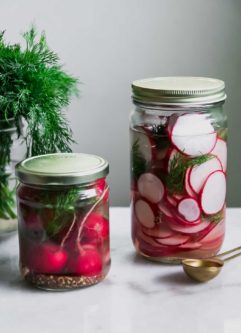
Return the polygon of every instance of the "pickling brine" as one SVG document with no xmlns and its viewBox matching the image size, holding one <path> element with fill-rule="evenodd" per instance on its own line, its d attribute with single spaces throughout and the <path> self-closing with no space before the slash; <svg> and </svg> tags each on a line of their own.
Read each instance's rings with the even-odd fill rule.
<svg viewBox="0 0 241 333">
<path fill-rule="evenodd" d="M 151 259 L 172 262 L 178 262 L 183 258 L 204 258 L 217 254 L 224 240 L 225 222 L 226 180 L 227 162 L 227 135 L 226 118 L 222 108 L 223 101 L 212 102 L 199 104 L 187 104 L 189 93 L 179 87 L 179 91 L 186 95 L 185 106 L 180 102 L 174 106 L 169 102 L 168 106 L 164 102 L 152 104 L 150 102 L 140 103 L 140 96 L 135 100 L 137 94 L 134 89 L 134 101 L 137 106 L 131 117 L 131 176 L 132 238 L 137 251 L 142 255 Z M 164 99 L 166 93 L 164 87 L 165 79 L 160 79 L 161 88 L 154 92 Z M 185 80 L 189 83 L 189 78 L 176 78 L 177 85 L 181 85 L 181 80 Z M 142 81 L 133 84 L 135 88 L 143 85 Z M 142 93 L 145 100 L 144 88 L 148 90 L 146 81 Z M 195 88 L 195 78 L 191 80 Z M 214 80 L 218 84 L 223 81 Z"/>
</svg>

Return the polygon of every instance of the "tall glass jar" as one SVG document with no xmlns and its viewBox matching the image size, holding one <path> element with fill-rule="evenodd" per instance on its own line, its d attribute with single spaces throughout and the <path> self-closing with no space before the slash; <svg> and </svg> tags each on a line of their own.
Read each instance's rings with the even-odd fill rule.
<svg viewBox="0 0 241 333">
<path fill-rule="evenodd" d="M 82 154 L 49 154 L 30 158 L 17 165 L 16 170 L 20 183 L 17 189 L 17 200 L 19 227 L 20 261 L 20 269 L 24 279 L 40 288 L 47 289 L 68 289 L 92 285 L 97 283 L 104 279 L 110 266 L 109 231 L 109 189 L 106 179 L 108 172 L 108 162 L 102 158 L 94 155 Z"/>
<path fill-rule="evenodd" d="M 219 250 L 224 239 L 225 221 L 226 176 L 227 168 L 227 119 L 223 107 L 226 96 L 224 90 L 224 82 L 220 80 L 195 77 L 166 77 L 134 81 L 132 86 L 135 109 L 131 114 L 130 121 L 131 143 L 131 190 L 132 236 L 133 242 L 138 253 L 150 259 L 165 262 L 179 263 L 182 258 L 204 258 L 215 255 Z"/>
<path fill-rule="evenodd" d="M 16 187 L 16 181 L 14 173 L 14 168 L 17 162 L 18 162 L 23 158 L 24 152 L 20 145 L 21 145 L 18 134 L 19 130 L 16 126 L 14 118 L 9 119 L 1 119 L 0 122 L 0 239 L 4 238 L 8 236 L 13 233 L 17 229 L 16 206 L 16 201 L 15 199 L 16 195 L 15 191 Z"/>
</svg>

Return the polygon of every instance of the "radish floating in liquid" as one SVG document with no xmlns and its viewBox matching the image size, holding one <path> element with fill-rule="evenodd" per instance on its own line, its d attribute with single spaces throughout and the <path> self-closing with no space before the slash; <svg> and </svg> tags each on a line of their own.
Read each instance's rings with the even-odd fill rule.
<svg viewBox="0 0 241 333">
<path fill-rule="evenodd" d="M 223 171 L 226 172 L 227 168 L 227 143 L 222 139 L 218 138 L 216 144 L 214 148 L 211 152 L 211 154 L 215 155 L 220 161 L 222 166 Z"/>
<path fill-rule="evenodd" d="M 164 195 L 165 191 L 164 186 L 162 182 L 158 177 L 151 173 L 144 173 L 139 177 L 138 182 L 138 189 L 141 195 L 148 200 L 153 203 L 157 203 L 161 201 Z"/>
<path fill-rule="evenodd" d="M 155 225 L 155 216 L 153 211 L 151 207 L 146 201 L 142 200 L 138 200 L 135 204 L 135 213 L 138 220 L 143 226 L 149 228 L 153 228 Z"/>
</svg>

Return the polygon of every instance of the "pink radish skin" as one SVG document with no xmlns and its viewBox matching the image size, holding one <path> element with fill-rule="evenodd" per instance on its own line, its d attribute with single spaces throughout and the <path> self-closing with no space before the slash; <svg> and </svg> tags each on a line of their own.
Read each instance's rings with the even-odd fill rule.
<svg viewBox="0 0 241 333">
<path fill-rule="evenodd" d="M 224 207 L 226 195 L 226 179 L 225 175 L 223 171 L 216 171 L 212 173 L 211 173 L 206 180 L 200 193 L 200 204 L 203 211 L 206 215 L 210 215 L 218 213 Z"/>
<path fill-rule="evenodd" d="M 157 224 L 154 228 L 150 229 L 146 228 L 143 227 L 143 233 L 148 236 L 158 238 L 166 238 L 172 236 L 174 233 L 168 226 L 163 223 L 159 223 L 161 224 Z"/>
<path fill-rule="evenodd" d="M 225 229 L 224 220 L 222 220 L 215 226 L 214 227 L 207 235 L 200 240 L 200 241 L 202 244 L 214 241 L 214 240 L 219 238 L 223 236 L 224 234 Z"/>
<path fill-rule="evenodd" d="M 133 143 L 138 142 L 139 149 L 142 156 L 146 161 L 146 162 L 150 162 L 151 160 L 155 159 L 156 151 L 156 146 L 154 140 L 149 136 L 147 134 L 144 128 L 140 126 L 138 128 L 137 126 L 137 131 L 134 131 L 133 136 Z M 142 132 L 145 131 L 144 133 Z M 139 128 L 139 132 L 138 130 Z"/>
<path fill-rule="evenodd" d="M 218 137 L 216 144 L 214 148 L 211 152 L 211 154 L 215 155 L 220 161 L 222 166 L 222 170 L 226 173 L 227 167 L 227 144 L 223 139 L 219 138 Z"/>
<path fill-rule="evenodd" d="M 198 224 L 199 225 L 189 226 L 184 226 L 179 224 L 173 219 L 169 219 L 168 222 L 169 227 L 173 230 L 179 232 L 187 234 L 195 234 L 200 232 L 203 231 L 209 227 L 210 223 L 211 222 L 205 221 L 203 221 Z"/>
<path fill-rule="evenodd" d="M 173 213 L 172 215 L 170 204 L 166 202 L 160 202 L 158 205 L 158 210 L 159 208 L 160 212 L 169 217 L 173 217 Z"/>
<path fill-rule="evenodd" d="M 222 170 L 222 166 L 220 161 L 218 158 L 214 157 L 209 160 L 197 166 L 192 167 L 189 173 L 189 182 L 190 186 L 194 193 L 198 194 L 200 191 L 205 181 L 209 175 L 210 174 L 215 171 Z"/>
<path fill-rule="evenodd" d="M 187 243 L 180 245 L 179 248 L 181 250 L 194 250 L 199 248 L 203 245 L 201 243 L 197 242 L 187 242 Z"/>
<path fill-rule="evenodd" d="M 176 207 L 177 206 L 177 202 L 172 196 L 168 195 L 166 197 L 168 202 L 173 206 Z"/>
<path fill-rule="evenodd" d="M 185 235 L 179 234 L 177 234 L 170 237 L 162 239 L 158 238 L 155 239 L 157 243 L 162 244 L 160 245 L 173 246 L 179 246 L 186 243 L 190 238 L 190 237 Z"/>
<path fill-rule="evenodd" d="M 195 197 L 196 195 L 196 194 L 192 189 L 189 182 L 189 177 L 191 170 L 191 168 L 188 168 L 186 171 L 184 183 L 185 189 L 188 195 L 192 197 Z"/>
<path fill-rule="evenodd" d="M 178 194 L 173 194 L 173 198 L 177 201 L 177 203 L 185 197 L 184 195 Z"/>
<path fill-rule="evenodd" d="M 179 116 L 174 125 L 171 132 L 171 140 L 174 146 L 183 154 L 194 157 L 199 156 L 210 153 L 213 149 L 216 143 L 217 135 L 209 119 L 205 115 L 198 113 L 200 114 L 186 114 Z"/>
<path fill-rule="evenodd" d="M 181 200 L 178 204 L 178 212 L 184 217 L 186 221 L 191 222 L 189 223 L 194 222 L 200 219 L 200 215 L 201 215 L 200 209 L 198 203 L 194 198 L 189 198 L 189 197 Z"/>
<path fill-rule="evenodd" d="M 155 247 L 158 247 L 158 245 L 155 240 L 151 237 L 141 232 L 141 230 L 138 230 L 137 235 L 137 236 L 140 242 L 142 240 L 151 245 Z"/>
<path fill-rule="evenodd" d="M 165 193 L 165 189 L 163 184 L 161 180 L 158 177 L 151 173 L 143 173 L 138 180 L 138 189 L 141 195 L 152 203 L 157 203 L 161 201 Z"/>
<path fill-rule="evenodd" d="M 135 213 L 138 220 L 143 226 L 149 228 L 153 228 L 155 225 L 155 216 L 153 211 L 151 207 L 146 201 L 142 200 L 138 200 L 135 204 Z"/>
</svg>

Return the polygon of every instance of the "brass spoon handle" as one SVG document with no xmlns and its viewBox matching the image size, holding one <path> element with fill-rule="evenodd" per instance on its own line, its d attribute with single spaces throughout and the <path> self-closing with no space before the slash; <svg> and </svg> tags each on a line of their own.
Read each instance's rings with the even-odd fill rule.
<svg viewBox="0 0 241 333">
<path fill-rule="evenodd" d="M 240 253 L 238 253 L 229 257 L 225 258 L 223 261 L 225 262 L 232 259 L 241 255 L 241 251 Z"/>
<path fill-rule="evenodd" d="M 237 251 L 240 250 L 241 250 L 241 246 L 240 246 L 238 247 L 237 247 L 233 249 L 226 251 L 216 256 L 217 258 L 218 256 L 218 258 L 226 255 Z M 236 256 L 240 255 L 238 254 L 239 255 L 234 255 Z M 230 257 L 229 257 L 230 259 L 232 258 Z"/>
</svg>

